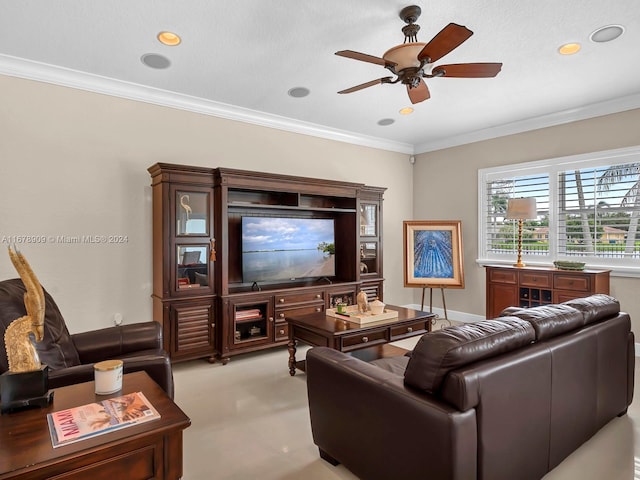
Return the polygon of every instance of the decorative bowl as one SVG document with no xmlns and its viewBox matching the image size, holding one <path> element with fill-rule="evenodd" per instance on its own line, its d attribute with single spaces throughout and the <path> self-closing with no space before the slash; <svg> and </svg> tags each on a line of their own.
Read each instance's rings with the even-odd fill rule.
<svg viewBox="0 0 640 480">
<path fill-rule="evenodd" d="M 554 266 L 558 269 L 565 270 L 584 270 L 585 266 L 584 262 L 562 261 L 555 261 L 553 262 Z"/>
<path fill-rule="evenodd" d="M 371 312 L 373 315 L 382 314 L 384 311 L 385 304 L 379 300 L 375 300 L 369 303 L 369 304 Z"/>
</svg>

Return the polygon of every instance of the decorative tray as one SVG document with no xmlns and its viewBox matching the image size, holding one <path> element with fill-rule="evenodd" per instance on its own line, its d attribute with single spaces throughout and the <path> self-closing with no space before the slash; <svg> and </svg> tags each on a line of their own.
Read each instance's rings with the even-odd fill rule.
<svg viewBox="0 0 640 480">
<path fill-rule="evenodd" d="M 575 270 L 579 271 L 584 270 L 585 266 L 584 262 L 561 261 L 555 261 L 553 262 L 554 266 L 558 269 L 565 270 Z"/>
<path fill-rule="evenodd" d="M 371 312 L 359 313 L 357 305 L 347 306 L 346 313 L 339 313 L 334 309 L 327 309 L 325 313 L 329 316 L 360 324 L 363 324 L 373 322 L 398 318 L 398 311 L 385 309 L 381 314 L 372 314 Z"/>
</svg>

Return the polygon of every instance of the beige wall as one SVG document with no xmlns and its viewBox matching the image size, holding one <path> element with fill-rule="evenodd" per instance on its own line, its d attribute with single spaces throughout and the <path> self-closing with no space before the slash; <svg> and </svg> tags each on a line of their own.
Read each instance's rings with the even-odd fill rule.
<svg viewBox="0 0 640 480">
<path fill-rule="evenodd" d="M 414 219 L 462 220 L 463 229 L 464 260 L 466 289 L 462 290 L 447 290 L 447 306 L 448 310 L 484 315 L 485 309 L 485 270 L 475 263 L 477 256 L 478 169 L 496 166 L 640 145 L 640 109 L 543 129 L 419 155 L 414 168 Z M 634 331 L 640 332 L 640 303 L 637 298 L 637 293 L 640 289 L 640 279 L 615 277 L 611 283 L 611 293 L 620 300 L 623 308 L 631 314 Z M 413 302 L 420 303 L 417 291 Z"/>
<path fill-rule="evenodd" d="M 19 244 L 45 288 L 54 296 L 73 333 L 112 325 L 114 313 L 122 313 L 125 323 L 151 319 L 151 190 L 147 167 L 159 161 L 213 167 L 217 166 L 357 182 L 387 187 L 384 204 L 386 301 L 402 304 L 412 303 L 412 291 L 402 288 L 402 221 L 410 216 L 412 208 L 412 169 L 407 155 L 311 137 L 93 93 L 0 75 L 2 98 L 0 105 L 0 240 L 10 235 L 65 236 L 88 235 L 126 235 L 129 241 L 122 244 Z M 0 279 L 17 277 L 6 253 L 0 253 Z"/>
<path fill-rule="evenodd" d="M 483 315 L 485 306 L 484 269 L 474 264 L 477 256 L 477 169 L 487 167 L 636 145 L 640 144 L 640 110 L 627 112 L 420 155 L 412 168 L 406 155 L 316 138 L 12 77 L 0 76 L 0 217 L 0 240 L 13 235 L 61 236 L 90 235 L 127 235 L 125 244 L 22 244 L 21 248 L 31 262 L 42 283 L 53 294 L 73 333 L 111 325 L 114 313 L 122 313 L 125 323 L 151 319 L 151 199 L 147 167 L 157 162 L 226 167 L 359 182 L 389 188 L 385 194 L 384 245 L 385 300 L 398 304 L 420 304 L 420 290 L 403 288 L 402 255 L 402 221 L 409 219 L 461 219 L 463 224 L 466 289 L 447 291 L 447 307 L 452 311 Z M 613 278 L 612 291 L 640 326 L 640 309 L 633 296 L 640 285 L 639 279 Z M 17 276 L 6 254 L 0 253 L 0 280 Z M 434 307 L 440 307 L 439 295 L 434 295 Z"/>
</svg>

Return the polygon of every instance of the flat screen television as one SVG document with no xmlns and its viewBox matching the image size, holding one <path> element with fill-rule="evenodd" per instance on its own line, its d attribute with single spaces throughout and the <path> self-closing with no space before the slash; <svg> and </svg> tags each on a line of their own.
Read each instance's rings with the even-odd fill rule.
<svg viewBox="0 0 640 480">
<path fill-rule="evenodd" d="M 243 282 L 270 282 L 335 276 L 335 228 L 333 219 L 276 217 L 261 217 L 243 216 L 242 221 L 242 270 Z"/>
</svg>

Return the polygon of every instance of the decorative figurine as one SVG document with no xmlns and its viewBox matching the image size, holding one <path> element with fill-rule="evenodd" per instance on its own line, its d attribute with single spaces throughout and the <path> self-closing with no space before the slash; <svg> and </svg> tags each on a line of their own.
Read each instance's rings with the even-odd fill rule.
<svg viewBox="0 0 640 480">
<path fill-rule="evenodd" d="M 189 220 L 192 213 L 192 209 L 189 204 L 190 197 L 186 194 L 184 194 L 180 196 L 180 203 L 181 207 L 185 210 L 186 216 L 186 220 Z"/>
<path fill-rule="evenodd" d="M 22 254 L 9 246 L 9 255 L 14 266 L 18 272 L 26 289 L 24 299 L 27 315 L 14 320 L 6 329 L 4 339 L 8 362 L 9 371 L 14 373 L 35 371 L 41 368 L 40 360 L 29 335 L 32 334 L 36 342 L 40 342 L 44 337 L 44 327 L 45 303 L 43 290 L 35 274 Z"/>
<path fill-rule="evenodd" d="M 360 291 L 357 295 L 356 299 L 358 307 L 358 312 L 361 313 L 366 313 L 368 309 L 368 301 L 366 293 L 364 291 Z"/>
<path fill-rule="evenodd" d="M 53 390 L 48 389 L 48 366 L 41 364 L 39 356 L 32 342 L 31 336 L 37 342 L 41 342 L 44 338 L 45 312 L 45 303 L 44 292 L 40 283 L 23 255 L 9 246 L 9 256 L 25 287 L 24 302 L 27 314 L 11 322 L 5 331 L 4 338 L 9 370 L 0 375 L 0 389 L 3 393 L 0 397 L 0 413 L 4 414 L 25 408 L 36 407 L 45 407 L 52 402 Z"/>
</svg>

